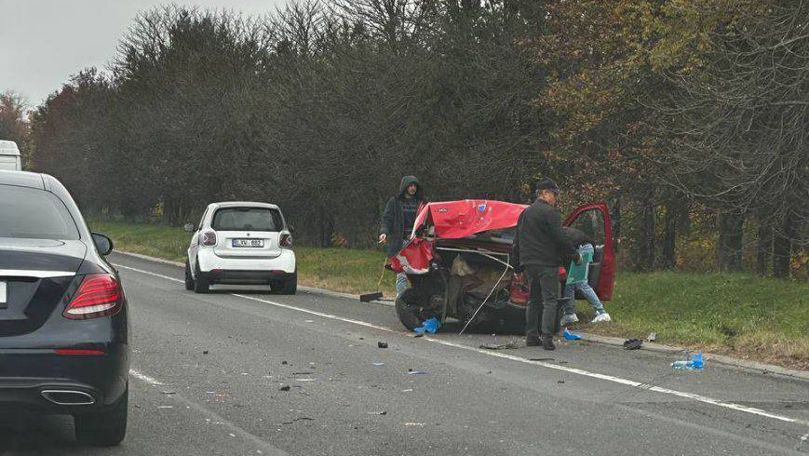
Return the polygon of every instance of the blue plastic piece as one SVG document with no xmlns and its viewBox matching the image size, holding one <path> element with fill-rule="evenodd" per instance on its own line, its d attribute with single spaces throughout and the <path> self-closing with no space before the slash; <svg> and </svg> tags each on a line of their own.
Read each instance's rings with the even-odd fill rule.
<svg viewBox="0 0 809 456">
<path fill-rule="evenodd" d="M 704 367 L 704 363 L 703 358 L 701 353 L 696 353 L 687 360 L 674 361 L 671 365 L 671 367 L 678 370 L 700 370 Z"/>
<path fill-rule="evenodd" d="M 441 326 L 441 324 L 437 318 L 433 317 L 423 322 L 423 325 L 420 327 L 414 328 L 414 332 L 419 334 L 423 334 L 426 332 L 433 334 L 435 334 Z"/>
<path fill-rule="evenodd" d="M 563 334 L 564 339 L 569 340 L 580 340 L 583 338 L 582 337 L 569 331 L 567 328 L 565 328 Z"/>
</svg>

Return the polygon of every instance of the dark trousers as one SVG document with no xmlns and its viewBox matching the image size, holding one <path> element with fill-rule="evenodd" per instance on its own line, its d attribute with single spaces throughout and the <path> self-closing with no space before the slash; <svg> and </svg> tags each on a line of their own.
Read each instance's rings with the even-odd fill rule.
<svg viewBox="0 0 809 456">
<path fill-rule="evenodd" d="M 541 322 L 541 335 L 552 335 L 556 332 L 558 308 L 559 286 L 558 267 L 552 267 L 526 265 L 525 270 L 530 286 L 530 294 L 526 314 L 526 336 L 539 336 L 540 321 Z"/>
</svg>

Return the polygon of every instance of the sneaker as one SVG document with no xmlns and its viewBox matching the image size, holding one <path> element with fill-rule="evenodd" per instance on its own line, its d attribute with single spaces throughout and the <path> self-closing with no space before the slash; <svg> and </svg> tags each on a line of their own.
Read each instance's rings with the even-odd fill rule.
<svg viewBox="0 0 809 456">
<path fill-rule="evenodd" d="M 608 313 L 604 312 L 605 313 L 598 314 L 592 321 L 592 323 L 608 322 L 612 321 L 610 316 Z"/>
<path fill-rule="evenodd" d="M 561 318 L 560 326 L 568 326 L 577 323 L 579 320 L 576 314 L 572 314 L 568 314 L 564 315 L 562 319 Z"/>
</svg>

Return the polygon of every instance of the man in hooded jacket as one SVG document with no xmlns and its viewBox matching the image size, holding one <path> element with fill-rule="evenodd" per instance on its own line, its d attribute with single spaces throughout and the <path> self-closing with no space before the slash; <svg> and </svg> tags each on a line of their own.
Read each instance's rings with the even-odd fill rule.
<svg viewBox="0 0 809 456">
<path fill-rule="evenodd" d="M 416 176 L 404 176 L 401 181 L 398 195 L 389 198 L 382 216 L 381 226 L 380 243 L 387 243 L 385 251 L 389 257 L 393 257 L 400 251 L 407 239 L 411 236 L 416 217 L 426 200 L 423 195 L 423 190 Z M 396 291 L 397 295 L 404 291 L 409 286 L 406 274 L 398 273 L 396 283 Z"/>
</svg>

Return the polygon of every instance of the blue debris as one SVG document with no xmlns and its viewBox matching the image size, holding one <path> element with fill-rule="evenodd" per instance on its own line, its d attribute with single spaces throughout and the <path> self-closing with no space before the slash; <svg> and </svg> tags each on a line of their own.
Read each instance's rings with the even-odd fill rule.
<svg viewBox="0 0 809 456">
<path fill-rule="evenodd" d="M 414 332 L 418 334 L 423 334 L 426 332 L 433 334 L 437 332 L 437 331 L 441 326 L 441 324 L 437 318 L 433 317 L 425 321 L 421 327 L 414 328 Z"/>
<path fill-rule="evenodd" d="M 563 334 L 564 339 L 569 340 L 580 340 L 583 338 L 582 337 L 569 331 L 567 328 L 565 328 Z"/>
<path fill-rule="evenodd" d="M 701 370 L 704 366 L 703 358 L 701 353 L 697 353 L 691 356 L 690 356 L 688 360 L 682 360 L 676 361 L 671 364 L 671 367 L 678 370 Z"/>
</svg>

